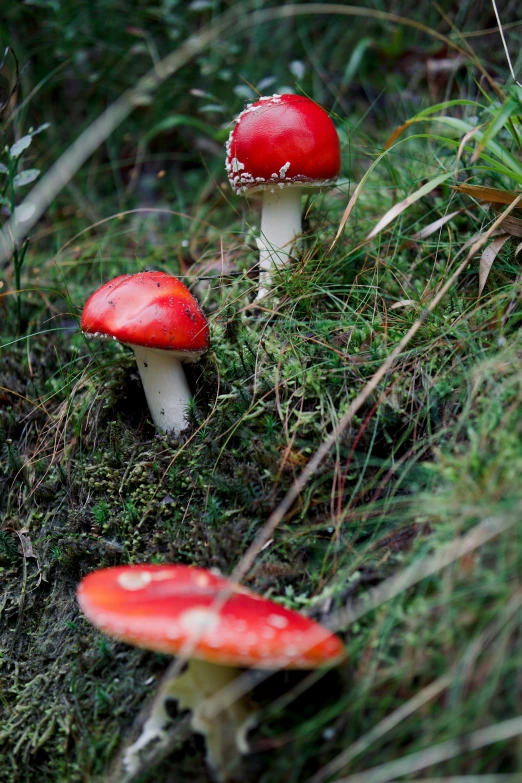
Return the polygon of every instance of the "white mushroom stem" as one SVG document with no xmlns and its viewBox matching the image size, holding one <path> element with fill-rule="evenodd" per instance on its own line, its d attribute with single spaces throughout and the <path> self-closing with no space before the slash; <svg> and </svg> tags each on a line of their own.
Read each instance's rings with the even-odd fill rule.
<svg viewBox="0 0 522 783">
<path fill-rule="evenodd" d="M 271 273 L 274 267 L 278 268 L 287 263 L 290 256 L 295 238 L 301 233 L 301 202 L 302 188 L 298 186 L 289 186 L 279 187 L 278 183 L 274 183 L 274 187 L 263 191 L 263 198 L 261 224 L 261 236 L 257 241 L 260 252 L 259 268 L 260 267 L 258 299 L 265 295 L 269 290 L 271 282 Z"/>
<path fill-rule="evenodd" d="M 192 713 L 191 722 L 192 730 L 205 736 L 207 751 L 206 760 L 217 781 L 224 783 L 229 780 L 242 754 L 248 752 L 247 731 L 256 723 L 255 710 L 247 697 L 234 698 L 234 682 L 240 673 L 238 669 L 191 658 L 185 671 L 177 678 L 166 681 L 154 701 L 150 715 L 143 727 L 141 735 L 125 752 L 123 762 L 126 772 L 135 773 L 140 767 L 140 755 L 145 754 L 152 744 L 164 741 L 167 728 L 171 722 L 166 707 L 167 699 L 175 699 L 180 710 L 190 709 Z"/>
<path fill-rule="evenodd" d="M 239 759 L 239 755 L 248 752 L 246 736 L 249 729 L 255 722 L 254 711 L 248 699 L 244 697 L 236 700 L 227 698 L 233 690 L 233 683 L 240 672 L 235 668 L 192 659 L 186 670 L 179 678 L 168 684 L 167 691 L 168 695 L 176 699 L 180 709 L 190 709 L 192 713 L 191 723 L 193 730 L 205 736 L 207 751 L 207 762 L 219 783 L 225 783 Z"/>
<path fill-rule="evenodd" d="M 176 435 L 187 426 L 186 411 L 191 399 L 191 394 L 181 361 L 193 361 L 197 358 L 194 354 L 129 345 L 133 349 L 151 415 L 155 426 L 164 432 L 169 431 Z"/>
</svg>

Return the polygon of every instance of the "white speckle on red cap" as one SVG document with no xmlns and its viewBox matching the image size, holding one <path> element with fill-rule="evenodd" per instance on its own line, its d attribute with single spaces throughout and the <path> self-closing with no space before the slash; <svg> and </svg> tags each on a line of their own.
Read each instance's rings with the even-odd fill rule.
<svg viewBox="0 0 522 783">
<path fill-rule="evenodd" d="M 241 162 L 235 157 L 234 157 L 231 162 L 231 170 L 235 173 L 236 173 L 245 169 L 245 164 Z"/>
<path fill-rule="evenodd" d="M 288 620 L 285 616 L 274 614 L 268 616 L 267 622 L 275 628 L 282 629 L 288 627 Z"/>
<path fill-rule="evenodd" d="M 195 581 L 196 586 L 205 588 L 206 586 L 207 588 L 210 583 L 210 579 L 206 574 L 202 573 L 198 573 L 194 581 Z"/>
<path fill-rule="evenodd" d="M 123 589 L 131 591 L 141 590 L 152 582 L 152 577 L 149 572 L 141 570 L 137 572 L 124 572 L 119 575 L 117 579 L 118 583 Z"/>
<path fill-rule="evenodd" d="M 245 634 L 244 638 L 244 642 L 249 645 L 256 645 L 259 639 L 259 637 L 258 633 L 254 632 L 250 632 Z"/>
<path fill-rule="evenodd" d="M 155 571 L 150 574 L 152 581 L 156 582 L 157 581 L 163 581 L 167 580 L 172 579 L 172 573 L 167 569 L 163 570 Z"/>
<path fill-rule="evenodd" d="M 192 608 L 180 614 L 178 621 L 184 630 L 190 633 L 193 633 L 195 637 L 202 634 L 211 634 L 216 632 L 220 624 L 220 615 L 204 606 L 203 606 Z"/>
</svg>

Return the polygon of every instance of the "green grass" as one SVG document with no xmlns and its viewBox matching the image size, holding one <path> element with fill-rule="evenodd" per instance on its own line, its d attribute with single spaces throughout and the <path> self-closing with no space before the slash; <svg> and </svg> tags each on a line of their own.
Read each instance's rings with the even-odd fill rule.
<svg viewBox="0 0 522 783">
<path fill-rule="evenodd" d="M 478 297 L 478 250 L 425 320 L 422 315 L 466 256 L 465 242 L 489 229 L 497 215 L 451 186 L 463 181 L 516 191 L 520 164 L 518 94 L 506 91 L 507 110 L 491 89 L 479 93 L 470 64 L 436 82 L 411 81 L 408 56 L 421 74 L 425 56 L 437 56 L 439 42 L 420 31 L 411 31 L 418 53 L 400 26 L 308 15 L 248 31 L 248 57 L 240 42 L 219 40 L 157 92 L 157 101 L 131 115 L 81 169 L 36 227 L 21 265 L 21 296 L 11 267 L 3 272 L 0 305 L 0 580 L 1 584 L 0 779 L 32 783 L 116 780 L 117 754 L 137 730 L 135 720 L 160 681 L 169 659 L 103 637 L 79 614 L 74 595 L 81 576 L 96 568 L 127 562 L 183 562 L 232 573 L 304 468 L 354 401 L 364 398 L 244 576 L 248 587 L 334 627 L 347 643 L 348 664 L 324 675 L 277 673 L 254 689 L 265 716 L 254 732 L 242 779 L 266 783 L 443 779 L 502 782 L 521 773 L 519 728 L 503 739 L 498 728 L 521 715 L 520 668 L 522 460 L 520 290 L 516 235 L 496 255 L 482 296 Z M 2 117 L 6 145 L 47 120 L 52 128 L 37 135 L 20 164 L 45 172 L 80 131 L 149 68 L 151 56 L 161 57 L 225 8 L 216 2 L 198 13 L 174 4 L 146 4 L 130 16 L 126 3 L 75 4 L 57 1 L 30 6 L 43 31 L 37 37 L 22 4 L 10 6 L 0 34 L 31 67 L 22 78 L 22 100 L 36 84 L 40 89 L 12 121 Z M 310 199 L 306 206 L 306 233 L 296 262 L 277 279 L 278 295 L 265 309 L 254 304 L 258 203 L 235 198 L 224 182 L 223 126 L 242 106 L 246 81 L 256 85 L 269 75 L 276 80 L 264 92 L 289 84 L 332 107 L 343 144 L 343 178 L 338 188 Z M 147 267 L 173 272 L 189 283 L 211 320 L 212 350 L 188 372 L 197 397 L 181 444 L 153 431 L 133 357 L 122 345 L 84 340 L 76 328 L 85 297 L 109 277 Z M 208 780 L 200 740 L 191 735 L 142 780 Z M 506 72 L 501 48 L 495 36 L 476 40 L 481 64 L 492 72 Z M 459 157 L 459 179 L 453 179 L 461 136 L 478 120 L 484 127 L 482 158 L 472 159 L 478 139 L 469 138 Z M 455 22 L 465 33 L 494 24 L 476 9 L 458 10 Z M 417 329 L 371 392 L 367 385 L 411 327 Z M 395 204 L 409 196 L 412 203 L 368 242 L 367 235 Z M 337 242 L 332 246 L 349 200 L 378 156 Z M 431 3 L 421 22 L 447 31 Z M 384 142 L 409 118 L 415 120 L 385 153 Z M 416 234 L 454 210 L 457 215 L 419 239 Z M 450 176 L 419 198 L 418 189 L 441 174 Z M 112 15 L 117 34 L 99 23 L 100 14 Z M 162 209 L 183 214 L 126 212 L 138 208 Z M 354 39 L 366 42 L 349 61 Z M 266 48 L 266 70 L 259 68 L 261 46 Z M 517 27 L 507 35 L 515 50 Z M 378 3 L 371 9 L 401 13 Z M 440 102 L 437 112 L 418 113 Z M 474 735 L 474 749 L 461 738 Z"/>
</svg>

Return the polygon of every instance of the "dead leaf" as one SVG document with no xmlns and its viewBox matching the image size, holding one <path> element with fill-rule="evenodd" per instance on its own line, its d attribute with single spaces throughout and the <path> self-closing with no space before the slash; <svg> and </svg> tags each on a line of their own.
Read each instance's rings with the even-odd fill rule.
<svg viewBox="0 0 522 783">
<path fill-rule="evenodd" d="M 461 159 L 465 149 L 468 142 L 475 134 L 481 130 L 481 126 L 470 129 L 465 133 L 460 142 L 459 147 L 457 154 L 455 166 L 455 178 L 457 178 L 458 171 Z"/>
<path fill-rule="evenodd" d="M 508 215 L 505 219 L 502 224 L 503 234 L 504 230 L 514 236 L 518 237 L 522 237 L 522 220 Z M 500 210 L 494 210 L 499 214 L 500 214 Z"/>
<path fill-rule="evenodd" d="M 445 215 L 441 218 L 431 223 L 413 235 L 412 239 L 417 240 L 422 240 L 427 238 L 438 231 L 441 228 L 454 217 L 464 210 L 460 209 Z"/>
<path fill-rule="evenodd" d="M 479 296 L 481 295 L 488 278 L 492 266 L 498 254 L 503 246 L 510 237 L 510 234 L 504 234 L 494 239 L 486 248 L 483 252 L 480 260 L 479 271 Z"/>
<path fill-rule="evenodd" d="M 393 303 L 389 309 L 392 310 L 398 309 L 402 307 L 411 307 L 409 306 L 418 307 L 419 303 L 414 300 L 410 299 L 404 299 Z"/>
<path fill-rule="evenodd" d="M 408 120 L 407 122 L 397 127 L 395 130 L 387 140 L 384 146 L 385 150 L 389 149 L 408 127 L 410 127 L 413 122 Z"/>
<path fill-rule="evenodd" d="M 462 184 L 452 187 L 456 190 L 479 200 L 493 203 L 510 204 L 521 194 L 510 191 L 505 191 L 501 189 L 475 185 Z"/>
<path fill-rule="evenodd" d="M 30 536 L 24 531 L 15 531 L 18 537 L 19 541 L 19 548 L 20 554 L 22 554 L 24 558 L 37 558 L 33 550 L 32 543 Z"/>
<path fill-rule="evenodd" d="M 301 452 L 294 450 L 290 449 L 285 451 L 279 467 L 281 471 L 286 465 L 299 466 L 304 466 L 308 461 L 308 457 Z"/>
</svg>

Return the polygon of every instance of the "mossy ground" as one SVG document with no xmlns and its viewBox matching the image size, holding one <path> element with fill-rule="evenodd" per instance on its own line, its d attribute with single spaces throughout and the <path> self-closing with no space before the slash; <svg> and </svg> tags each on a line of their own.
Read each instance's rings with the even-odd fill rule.
<svg viewBox="0 0 522 783">
<path fill-rule="evenodd" d="M 385 91 L 373 114 L 358 127 L 339 102 L 337 121 L 344 144 L 344 179 L 337 190 L 310 199 L 306 205 L 306 236 L 293 264 L 277 279 L 277 296 L 261 308 L 253 302 L 256 281 L 254 236 L 259 206 L 233 199 L 225 185 L 213 191 L 185 147 L 173 162 L 159 149 L 151 188 L 141 179 L 142 193 L 125 201 L 129 172 L 115 166 L 113 152 L 96 161 L 81 187 L 96 190 L 92 179 L 111 168 L 115 180 L 94 206 L 133 206 L 146 197 L 189 215 L 140 219 L 124 213 L 88 230 L 85 220 L 60 203 L 43 224 L 39 246 L 29 252 L 23 272 L 22 319 L 18 322 L 14 294 L 2 297 L 0 408 L 1 465 L 0 486 L 1 678 L 0 779 L 17 783 L 66 783 L 117 780 L 116 757 L 168 665 L 168 659 L 103 637 L 79 613 L 74 594 L 81 576 L 96 568 L 130 562 L 178 562 L 232 571 L 305 464 L 453 269 L 457 250 L 490 222 L 491 215 L 444 184 L 417 202 L 371 244 L 365 236 L 391 205 L 419 187 L 442 163 L 450 169 L 456 160 L 436 139 L 413 139 L 385 159 L 364 190 L 339 242 L 330 248 L 350 194 L 399 117 Z M 245 579 L 250 588 L 327 623 L 348 607 L 359 607 L 357 619 L 338 628 L 347 644 L 348 664 L 312 683 L 306 675 L 278 673 L 255 690 L 265 716 L 255 731 L 242 779 L 268 783 L 334 780 L 455 739 L 458 752 L 428 769 L 432 776 L 520 773 L 520 741 L 510 739 L 467 752 L 461 736 L 520 715 L 520 616 L 522 470 L 521 361 L 519 259 L 512 239 L 496 259 L 483 298 L 478 298 L 476 257 L 363 405 L 277 529 Z M 153 267 L 178 274 L 191 286 L 211 320 L 212 350 L 188 371 L 196 399 L 180 441 L 157 434 L 151 424 L 132 355 L 117 343 L 88 341 L 76 330 L 84 299 L 102 282 L 119 273 Z M 485 519 L 496 534 L 423 579 L 417 579 L 364 613 L 358 600 L 415 564 L 426 563 L 482 528 Z M 144 781 L 209 781 L 200 739 L 190 735 Z M 451 210 L 461 210 L 441 231 L 419 240 L 414 233 Z M 205 150 L 218 185 L 223 183 L 221 149 L 207 139 Z M 387 41 L 388 57 L 402 80 L 401 41 Z M 369 732 L 399 707 L 405 714 L 376 737 Z M 369 91 L 388 87 L 382 76 L 360 80 Z M 349 746 L 352 756 L 327 771 L 326 766 Z M 458 85 L 464 95 L 473 86 L 469 72 Z M 6 270 L 6 288 L 13 290 L 12 273 Z M 186 98 L 175 109 L 187 113 Z"/>
</svg>

